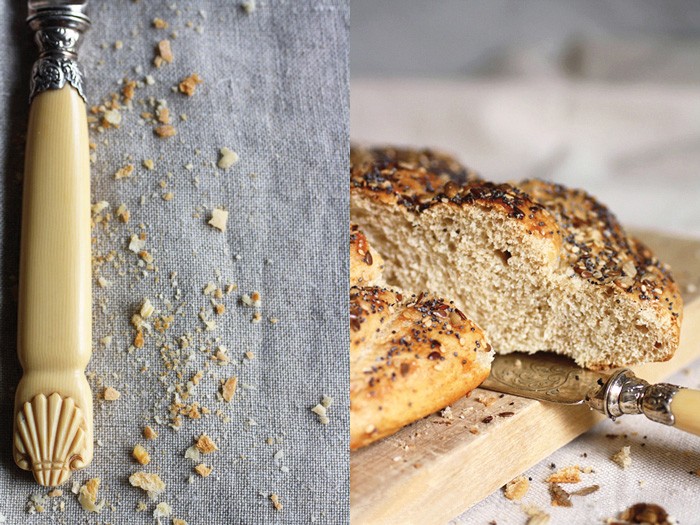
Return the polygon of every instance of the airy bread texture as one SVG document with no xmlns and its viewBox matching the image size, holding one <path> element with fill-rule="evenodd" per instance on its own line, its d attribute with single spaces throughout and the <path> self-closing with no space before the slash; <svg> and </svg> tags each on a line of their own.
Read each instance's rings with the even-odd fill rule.
<svg viewBox="0 0 700 525">
<path fill-rule="evenodd" d="M 599 369 L 670 359 L 678 345 L 683 301 L 667 267 L 661 264 L 645 245 L 627 235 L 608 209 L 584 192 L 538 180 L 496 185 L 479 180 L 471 171 L 460 170 L 469 176 L 455 179 L 442 169 L 447 157 L 425 150 L 413 153 L 398 149 L 354 151 L 351 172 L 351 216 L 385 258 L 385 280 L 392 286 L 427 290 L 454 298 L 456 306 L 485 329 L 497 353 L 551 351 L 570 356 L 581 366 Z"/>
<path fill-rule="evenodd" d="M 351 230 L 350 351 L 350 449 L 356 449 L 395 432 L 404 426 L 447 406 L 477 387 L 489 374 L 493 352 L 482 331 L 452 304 L 428 294 L 411 295 L 376 285 L 381 276 L 371 268 L 382 260 L 369 246 L 363 234 L 354 225 Z"/>
</svg>

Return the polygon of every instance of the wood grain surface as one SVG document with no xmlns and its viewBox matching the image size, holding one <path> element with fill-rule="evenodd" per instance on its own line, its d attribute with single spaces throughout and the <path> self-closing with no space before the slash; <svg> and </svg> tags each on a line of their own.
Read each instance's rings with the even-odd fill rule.
<svg viewBox="0 0 700 525">
<path fill-rule="evenodd" d="M 451 419 L 437 413 L 406 427 L 393 436 L 351 454 L 351 520 L 354 525 L 376 524 L 445 523 L 464 511 L 590 428 L 604 417 L 582 406 L 563 406 L 539 402 L 478 389 L 467 398 L 462 399 L 451 407 Z M 644 365 L 633 369 L 642 377 L 652 382 L 659 382 L 700 356 L 700 240 L 678 238 L 649 232 L 637 232 L 637 236 L 649 245 L 662 260 L 670 265 L 683 293 L 685 304 L 680 346 L 674 358 L 667 362 Z"/>
</svg>

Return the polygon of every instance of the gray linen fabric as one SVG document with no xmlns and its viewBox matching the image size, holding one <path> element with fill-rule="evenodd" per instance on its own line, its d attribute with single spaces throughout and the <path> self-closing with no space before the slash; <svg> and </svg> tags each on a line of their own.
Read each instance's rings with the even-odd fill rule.
<svg viewBox="0 0 700 525">
<path fill-rule="evenodd" d="M 13 295 L 17 276 L 22 157 L 27 115 L 28 74 L 36 53 L 24 25 L 25 6 L 15 0 L 2 2 L 0 119 L 3 183 L 0 187 L 2 290 L 0 310 L 3 350 L 0 362 L 0 515 L 9 523 L 154 523 L 154 503 L 127 481 L 136 470 L 160 473 L 168 488 L 158 499 L 172 506 L 172 516 L 192 525 L 239 523 L 343 523 L 348 521 L 348 426 L 347 243 L 348 82 L 347 67 L 348 3 L 341 0 L 294 1 L 266 0 L 248 14 L 238 1 L 208 0 L 198 2 L 105 0 L 91 4 L 92 27 L 81 50 L 90 102 L 96 105 L 118 90 L 123 77 L 140 81 L 151 74 L 156 82 L 137 89 L 132 110 L 123 109 L 120 129 L 90 134 L 97 146 L 92 171 L 92 202 L 108 201 L 111 214 L 123 202 L 131 212 L 130 223 L 95 228 L 94 255 L 116 251 L 119 268 L 105 263 L 98 271 L 112 286 L 94 288 L 92 383 L 95 394 L 95 458 L 91 467 L 72 476 L 79 481 L 101 477 L 100 497 L 109 503 L 100 515 L 84 512 L 67 485 L 61 498 L 47 500 L 43 514 L 27 514 L 29 495 L 47 493 L 14 466 L 11 455 L 12 399 L 20 373 L 16 355 L 16 303 Z M 206 373 L 190 399 L 231 418 L 227 424 L 214 414 L 193 420 L 186 417 L 179 432 L 168 427 L 169 386 L 184 382 L 200 368 Z M 177 311 L 172 327 L 163 335 L 148 335 L 143 349 L 129 351 L 135 332 L 128 322 L 146 296 L 160 312 Z M 187 482 L 195 464 L 183 454 L 201 432 L 207 432 L 221 449 L 202 460 L 215 468 L 210 477 Z M 166 140 L 155 137 L 152 124 L 140 122 L 140 112 L 154 111 L 147 97 L 166 100 L 179 134 Z M 208 281 L 237 284 L 239 289 L 223 299 L 227 312 L 217 317 L 203 290 Z M 157 272 L 138 267 L 138 257 L 127 250 L 130 235 L 144 230 Z M 152 63 L 158 40 L 171 38 L 175 61 L 157 70 Z M 165 343 L 181 355 L 182 380 L 167 372 L 160 352 Z M 262 293 L 261 323 L 251 323 L 254 309 L 240 304 L 241 295 L 258 289 Z M 170 88 L 195 71 L 205 80 L 190 98 Z M 235 375 L 240 382 L 231 404 L 216 398 L 220 380 Z M 215 167 L 221 146 L 237 151 L 241 160 L 226 172 Z M 214 206 L 230 211 L 225 234 L 206 224 Z M 333 397 L 327 426 L 310 410 L 325 395 Z M 143 443 L 153 456 L 145 468 L 130 458 L 133 445 Z M 207 352 L 223 344 L 228 350 L 232 364 L 216 366 Z M 107 384 L 123 393 L 119 401 L 108 403 L 97 396 Z M 218 323 L 215 331 L 201 331 L 200 308 Z M 114 171 L 131 162 L 136 166 L 132 177 L 115 181 Z M 148 423 L 160 432 L 156 441 L 144 441 L 140 431 Z M 168 21 L 169 28 L 161 31 L 150 26 L 154 16 Z M 177 338 L 192 333 L 191 347 L 180 350 Z M 276 511 L 268 495 L 278 494 L 284 509 Z M 154 159 L 155 170 L 144 169 L 143 159 Z M 138 501 L 147 502 L 147 511 L 135 511 Z M 114 337 L 109 347 L 99 341 L 108 334 Z M 170 202 L 161 198 L 168 190 L 175 195 Z"/>
</svg>

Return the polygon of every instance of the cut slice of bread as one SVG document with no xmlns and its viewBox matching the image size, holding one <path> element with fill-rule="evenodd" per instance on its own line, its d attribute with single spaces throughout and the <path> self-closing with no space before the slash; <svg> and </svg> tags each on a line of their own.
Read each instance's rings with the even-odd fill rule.
<svg viewBox="0 0 700 525">
<path fill-rule="evenodd" d="M 379 286 L 381 258 L 368 244 L 363 234 L 354 225 L 351 229 L 350 352 L 350 448 L 356 449 L 393 433 L 410 423 L 446 407 L 475 388 L 488 376 L 493 353 L 482 331 L 453 305 L 430 294 L 411 295 Z"/>
<path fill-rule="evenodd" d="M 678 345 L 682 312 L 682 299 L 668 269 L 642 243 L 628 236 L 610 211 L 585 192 L 541 181 L 524 181 L 516 185 L 487 183 L 470 176 L 468 183 L 456 181 L 417 161 L 394 160 L 375 151 L 352 154 L 358 160 L 351 168 L 351 216 L 384 257 L 385 279 L 391 286 L 429 291 L 454 298 L 456 305 L 484 329 L 498 353 L 552 351 L 572 357 L 581 366 L 599 369 L 670 359 Z"/>
</svg>

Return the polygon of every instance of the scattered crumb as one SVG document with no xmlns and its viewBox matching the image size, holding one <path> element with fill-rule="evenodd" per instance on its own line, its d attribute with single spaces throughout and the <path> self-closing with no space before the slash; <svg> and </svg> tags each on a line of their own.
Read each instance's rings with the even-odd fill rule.
<svg viewBox="0 0 700 525">
<path fill-rule="evenodd" d="M 580 473 L 581 471 L 578 465 L 574 466 L 565 467 L 550 475 L 545 481 L 549 483 L 579 483 L 581 480 Z"/>
<path fill-rule="evenodd" d="M 219 168 L 225 170 L 236 164 L 239 160 L 239 155 L 235 152 L 226 147 L 222 147 L 219 151 L 220 155 L 217 165 Z"/>
<path fill-rule="evenodd" d="M 214 208 L 212 211 L 212 216 L 208 223 L 215 228 L 219 229 L 220 231 L 225 232 L 226 230 L 227 223 L 229 212 L 225 210 L 218 208 Z"/>
<path fill-rule="evenodd" d="M 174 193 L 172 192 L 167 192 L 162 195 L 162 199 L 166 201 L 172 201 L 174 197 Z"/>
<path fill-rule="evenodd" d="M 165 490 L 166 486 L 158 474 L 152 473 L 147 473 L 142 471 L 138 471 L 129 477 L 129 481 L 132 486 L 140 488 L 145 491 L 146 491 L 150 498 L 154 499 Z"/>
<path fill-rule="evenodd" d="M 480 396 L 476 398 L 476 401 L 482 404 L 486 407 L 490 407 L 492 405 L 497 401 L 497 397 L 495 396 Z"/>
<path fill-rule="evenodd" d="M 105 501 L 104 499 L 97 503 L 97 495 L 100 483 L 100 478 L 92 478 L 87 481 L 79 490 L 78 500 L 84 510 L 91 512 L 99 513 L 105 505 Z"/>
<path fill-rule="evenodd" d="M 50 491 L 49 491 L 47 495 L 52 498 L 56 497 L 60 497 L 63 495 L 63 491 L 60 489 L 57 488 Z"/>
<path fill-rule="evenodd" d="M 156 507 L 153 513 L 153 517 L 160 523 L 159 518 L 163 517 L 168 518 L 172 513 L 172 509 L 169 504 L 165 502 L 160 502 Z"/>
<path fill-rule="evenodd" d="M 522 499 L 528 491 L 529 487 L 529 483 L 528 479 L 524 476 L 518 476 L 506 484 L 504 488 L 504 494 L 507 499 L 512 500 L 518 501 Z"/>
<path fill-rule="evenodd" d="M 327 410 L 330 405 L 333 399 L 327 396 L 323 396 L 322 401 L 323 399 L 330 400 L 326 407 L 322 402 L 316 405 L 310 409 L 312 412 L 318 416 L 318 421 L 322 424 L 326 425 L 330 422 L 329 418 L 327 414 Z"/>
<path fill-rule="evenodd" d="M 147 465 L 151 460 L 150 455 L 144 447 L 140 445 L 136 445 L 132 451 L 132 455 L 136 461 L 142 465 Z"/>
<path fill-rule="evenodd" d="M 630 446 L 625 446 L 612 456 L 611 459 L 616 463 L 623 469 L 627 468 L 631 465 L 632 461 L 630 453 Z"/>
<path fill-rule="evenodd" d="M 151 427 L 150 426 L 146 426 L 143 430 L 143 437 L 148 440 L 153 440 L 157 438 L 158 436 L 157 432 Z"/>
<path fill-rule="evenodd" d="M 573 506 L 572 505 L 569 493 L 562 488 L 556 483 L 550 483 L 549 488 L 551 499 L 551 506 L 569 507 Z"/>
<path fill-rule="evenodd" d="M 155 17 L 152 22 L 152 26 L 157 29 L 167 29 L 169 25 L 167 22 L 160 18 Z"/>
<path fill-rule="evenodd" d="M 102 288 L 106 288 L 110 286 L 111 284 L 111 282 L 100 276 L 97 280 L 98 285 Z"/>
<path fill-rule="evenodd" d="M 233 398 L 234 394 L 235 394 L 238 382 L 238 378 L 236 376 L 232 376 L 226 380 L 222 387 L 222 397 L 226 402 L 230 402 Z"/>
<path fill-rule="evenodd" d="M 155 67 L 161 67 L 163 64 L 163 62 L 172 63 L 174 59 L 174 56 L 172 52 L 171 45 L 170 41 L 166 39 L 159 41 L 157 48 L 157 55 L 154 60 Z"/>
<path fill-rule="evenodd" d="M 177 130 L 173 126 L 168 124 L 166 124 L 156 127 L 154 131 L 159 137 L 164 138 L 175 136 L 177 134 Z"/>
<path fill-rule="evenodd" d="M 203 83 L 202 79 L 197 73 L 193 73 L 184 79 L 180 82 L 178 88 L 180 92 L 188 96 L 192 96 L 195 94 L 197 85 Z"/>
<path fill-rule="evenodd" d="M 650 503 L 637 503 L 619 514 L 619 518 L 623 520 L 627 523 L 667 525 L 672 523 L 665 509 L 656 504 Z"/>
<path fill-rule="evenodd" d="M 212 439 L 204 433 L 198 439 L 195 445 L 198 450 L 203 454 L 209 454 L 219 449 Z"/>
<path fill-rule="evenodd" d="M 174 518 L 172 522 L 172 525 L 188 525 L 186 521 L 181 519 L 175 518 Z"/>
<path fill-rule="evenodd" d="M 119 399 L 121 395 L 121 393 L 114 388 L 112 387 L 106 387 L 103 392 L 103 396 L 104 400 L 109 401 L 115 401 Z"/>
<path fill-rule="evenodd" d="M 452 410 L 450 406 L 446 406 L 440 413 L 440 414 L 443 419 L 449 420 L 453 420 L 454 418 Z"/>
<path fill-rule="evenodd" d="M 117 209 L 116 211 L 116 215 L 119 220 L 123 223 L 128 223 L 128 222 L 130 218 L 130 213 L 125 204 L 121 204 Z"/>
<path fill-rule="evenodd" d="M 194 467 L 194 469 L 201 477 L 205 478 L 209 476 L 213 470 L 212 467 L 208 466 L 203 463 L 201 463 Z"/>
<path fill-rule="evenodd" d="M 521 509 L 529 516 L 529 518 L 526 525 L 548 525 L 550 521 L 550 516 L 543 511 L 537 507 L 533 506 L 525 506 Z"/>
<path fill-rule="evenodd" d="M 148 319 L 154 313 L 155 309 L 149 299 L 145 298 L 140 309 L 140 316 L 145 319 Z"/>
<path fill-rule="evenodd" d="M 251 14 L 255 11 L 256 7 L 256 0 L 244 0 L 241 5 L 242 8 L 246 14 Z"/>
<path fill-rule="evenodd" d="M 283 506 L 281 502 L 280 498 L 277 494 L 273 493 L 272 492 L 269 497 L 274 507 L 277 511 L 279 511 L 283 510 Z"/>
<path fill-rule="evenodd" d="M 592 485 L 570 493 L 570 496 L 586 496 L 591 494 L 599 490 L 601 486 L 597 485 Z"/>
<path fill-rule="evenodd" d="M 134 170 L 134 165 L 132 164 L 127 164 L 115 172 L 114 177 L 116 179 L 120 179 L 132 177 L 131 176 Z"/>
<path fill-rule="evenodd" d="M 151 159 L 147 159 L 143 160 L 143 165 L 146 169 L 151 170 L 152 170 L 155 168 L 155 164 L 153 160 Z"/>
</svg>

